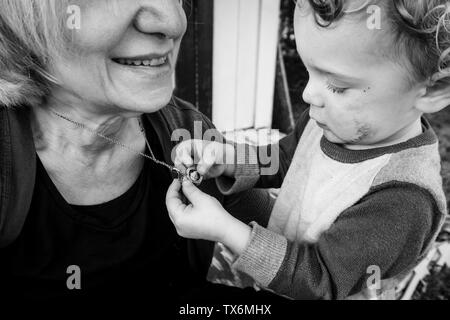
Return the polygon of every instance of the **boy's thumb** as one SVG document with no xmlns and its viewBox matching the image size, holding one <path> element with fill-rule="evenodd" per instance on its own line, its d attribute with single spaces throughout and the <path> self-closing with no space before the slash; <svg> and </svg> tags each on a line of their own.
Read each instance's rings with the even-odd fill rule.
<svg viewBox="0 0 450 320">
<path fill-rule="evenodd" d="M 195 203 L 202 200 L 206 195 L 202 192 L 191 182 L 187 180 L 185 180 L 182 185 L 183 189 L 182 188 L 183 193 L 189 201 L 191 203 L 195 206 Z"/>
</svg>

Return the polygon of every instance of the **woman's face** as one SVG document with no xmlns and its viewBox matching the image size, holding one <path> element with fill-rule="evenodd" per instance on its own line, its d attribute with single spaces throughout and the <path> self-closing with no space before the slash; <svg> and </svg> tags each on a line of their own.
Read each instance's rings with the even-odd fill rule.
<svg viewBox="0 0 450 320">
<path fill-rule="evenodd" d="M 53 89 L 52 96 L 69 103 L 82 102 L 86 108 L 91 108 L 93 112 L 106 113 L 128 112 L 147 113 L 155 112 L 165 106 L 169 101 L 173 92 L 173 77 L 181 40 L 186 30 L 186 17 L 180 0 L 79 0 L 74 2 L 81 8 L 81 28 L 73 32 L 72 50 L 77 53 L 72 57 L 56 59 L 50 66 L 50 71 L 56 75 L 63 86 Z"/>
</svg>

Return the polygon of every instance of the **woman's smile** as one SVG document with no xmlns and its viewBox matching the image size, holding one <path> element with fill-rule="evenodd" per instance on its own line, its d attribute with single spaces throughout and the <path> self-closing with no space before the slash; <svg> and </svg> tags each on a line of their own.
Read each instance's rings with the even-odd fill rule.
<svg viewBox="0 0 450 320">
<path fill-rule="evenodd" d="M 119 67 L 123 69 L 127 72 L 139 73 L 147 75 L 153 78 L 158 78 L 170 75 L 172 75 L 173 69 L 173 57 L 172 50 L 165 53 L 157 54 L 159 53 L 154 53 L 143 55 L 130 56 L 124 57 L 112 58 L 114 65 Z"/>
</svg>

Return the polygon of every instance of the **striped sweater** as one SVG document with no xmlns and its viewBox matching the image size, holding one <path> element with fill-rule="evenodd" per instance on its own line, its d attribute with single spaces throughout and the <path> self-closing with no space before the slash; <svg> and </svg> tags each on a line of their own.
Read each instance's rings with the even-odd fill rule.
<svg viewBox="0 0 450 320">
<path fill-rule="evenodd" d="M 401 144 L 375 149 L 354 151 L 330 142 L 323 136 L 323 132 L 306 112 L 300 120 L 294 133 L 282 140 L 276 147 L 280 169 L 274 175 L 260 175 L 265 166 L 256 161 L 265 147 L 249 148 L 245 158 L 247 165 L 238 165 L 235 179 L 221 177 L 217 181 L 220 190 L 226 195 L 253 187 L 262 188 L 282 187 L 270 216 L 260 216 L 251 223 L 253 230 L 249 244 L 242 255 L 235 257 L 223 246 L 218 243 L 209 274 L 210 281 L 239 286 L 250 285 L 272 291 L 293 299 L 393 298 L 391 294 L 400 280 L 422 259 L 437 236 L 445 218 L 447 211 L 440 173 L 440 161 L 437 138 L 427 121 L 423 119 L 423 134 Z M 379 271 L 380 281 L 373 283 L 374 269 Z"/>
</svg>

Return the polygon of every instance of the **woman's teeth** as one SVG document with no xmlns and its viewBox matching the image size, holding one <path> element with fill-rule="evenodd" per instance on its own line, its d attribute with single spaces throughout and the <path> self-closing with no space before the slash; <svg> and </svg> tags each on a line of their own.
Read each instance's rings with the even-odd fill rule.
<svg viewBox="0 0 450 320">
<path fill-rule="evenodd" d="M 140 60 L 122 59 L 118 59 L 115 61 L 122 65 L 135 66 L 140 66 L 155 67 L 160 66 L 165 64 L 168 58 L 166 57 L 160 57 L 162 58 L 158 58 L 149 60 Z"/>
</svg>

